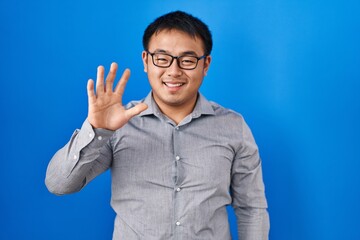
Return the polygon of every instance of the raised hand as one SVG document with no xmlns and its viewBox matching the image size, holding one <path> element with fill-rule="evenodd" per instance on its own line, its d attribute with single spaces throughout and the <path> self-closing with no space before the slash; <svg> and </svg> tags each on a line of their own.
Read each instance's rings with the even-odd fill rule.
<svg viewBox="0 0 360 240">
<path fill-rule="evenodd" d="M 147 104 L 141 103 L 130 109 L 125 109 L 122 104 L 122 98 L 126 84 L 130 76 L 130 70 L 126 69 L 113 91 L 114 80 L 116 76 L 117 69 L 118 67 L 116 63 L 112 63 L 108 74 L 104 83 L 104 67 L 100 65 L 97 69 L 96 94 L 94 90 L 94 81 L 90 78 L 87 84 L 88 104 L 88 122 L 95 128 L 102 128 L 110 130 L 115 130 L 120 128 L 128 122 L 131 118 L 147 109 Z"/>
</svg>

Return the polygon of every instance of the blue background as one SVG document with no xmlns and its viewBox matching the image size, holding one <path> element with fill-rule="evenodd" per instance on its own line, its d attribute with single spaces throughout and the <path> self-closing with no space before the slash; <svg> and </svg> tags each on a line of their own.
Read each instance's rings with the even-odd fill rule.
<svg viewBox="0 0 360 240">
<path fill-rule="evenodd" d="M 0 239 L 35 239 L 39 240 L 74 239 L 111 239 L 114 214 L 110 206 L 110 175 L 107 171 L 79 193 L 60 197 L 49 194 L 44 184 L 46 167 L 53 154 L 68 141 L 74 129 L 80 127 L 87 114 L 86 81 L 96 76 L 96 67 L 101 63 L 108 69 L 111 62 L 116 60 L 121 70 L 128 66 L 132 71 L 124 101 L 143 98 L 150 89 L 141 61 L 141 40 L 144 28 L 158 16 L 173 10 L 185 10 L 204 20 L 212 31 L 214 40 L 213 63 L 200 91 L 209 99 L 242 113 L 250 126 L 260 148 L 271 220 L 270 240 L 312 239 L 360 239 L 360 178 L 359 167 L 360 103 L 358 93 L 360 89 L 360 2 L 353 0 L 272 0 L 250 0 L 214 1 L 210 0 L 166 1 L 155 0 L 141 1 L 77 1 L 57 0 L 49 1 L 1 0 L 0 5 L 1 141 L 0 194 Z M 229 210 L 233 236 L 236 237 L 233 213 Z"/>
</svg>

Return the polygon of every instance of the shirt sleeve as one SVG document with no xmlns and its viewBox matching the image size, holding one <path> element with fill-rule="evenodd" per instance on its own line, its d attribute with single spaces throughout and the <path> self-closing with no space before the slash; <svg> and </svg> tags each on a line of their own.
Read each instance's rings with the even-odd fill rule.
<svg viewBox="0 0 360 240">
<path fill-rule="evenodd" d="M 112 158 L 112 152 L 109 140 L 113 134 L 113 131 L 102 129 L 93 129 L 90 123 L 86 120 L 83 124 L 81 129 L 76 129 L 68 143 L 53 156 L 48 166 L 46 174 L 45 183 L 49 191 L 55 194 L 60 195 L 67 194 L 79 191 L 95 177 L 105 171 L 111 166 Z"/>
<path fill-rule="evenodd" d="M 267 240 L 270 226 L 267 208 L 267 203 L 265 195 L 265 189 L 262 174 L 261 160 L 259 154 L 258 149 L 250 129 L 245 122 L 242 123 L 241 144 L 235 156 L 232 168 L 231 190 L 232 198 L 233 198 L 232 205 L 234 209 L 237 220 L 238 232 L 239 239 L 244 240 Z"/>
</svg>

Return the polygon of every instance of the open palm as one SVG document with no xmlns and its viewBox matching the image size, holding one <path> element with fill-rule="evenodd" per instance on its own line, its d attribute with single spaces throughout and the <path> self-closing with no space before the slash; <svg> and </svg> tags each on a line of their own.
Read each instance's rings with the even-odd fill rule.
<svg viewBox="0 0 360 240">
<path fill-rule="evenodd" d="M 96 92 L 94 90 L 94 82 L 91 78 L 87 83 L 88 105 L 88 120 L 94 128 L 102 128 L 110 130 L 115 130 L 120 128 L 128 122 L 133 116 L 137 115 L 146 109 L 148 105 L 141 103 L 130 109 L 125 109 L 122 104 L 122 98 L 126 84 L 130 76 L 130 70 L 126 69 L 114 90 L 113 87 L 118 67 L 116 63 L 112 63 L 108 74 L 104 82 L 104 67 L 100 65 L 97 69 Z"/>
</svg>

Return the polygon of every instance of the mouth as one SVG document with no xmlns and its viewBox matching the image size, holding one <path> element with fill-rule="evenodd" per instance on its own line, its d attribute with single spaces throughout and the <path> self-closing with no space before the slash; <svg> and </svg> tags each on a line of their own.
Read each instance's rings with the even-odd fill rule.
<svg viewBox="0 0 360 240">
<path fill-rule="evenodd" d="M 175 88 L 173 89 L 178 88 L 179 88 L 183 86 L 184 85 L 186 84 L 184 83 L 177 83 L 167 82 L 163 82 L 164 85 L 170 88 Z"/>
</svg>

